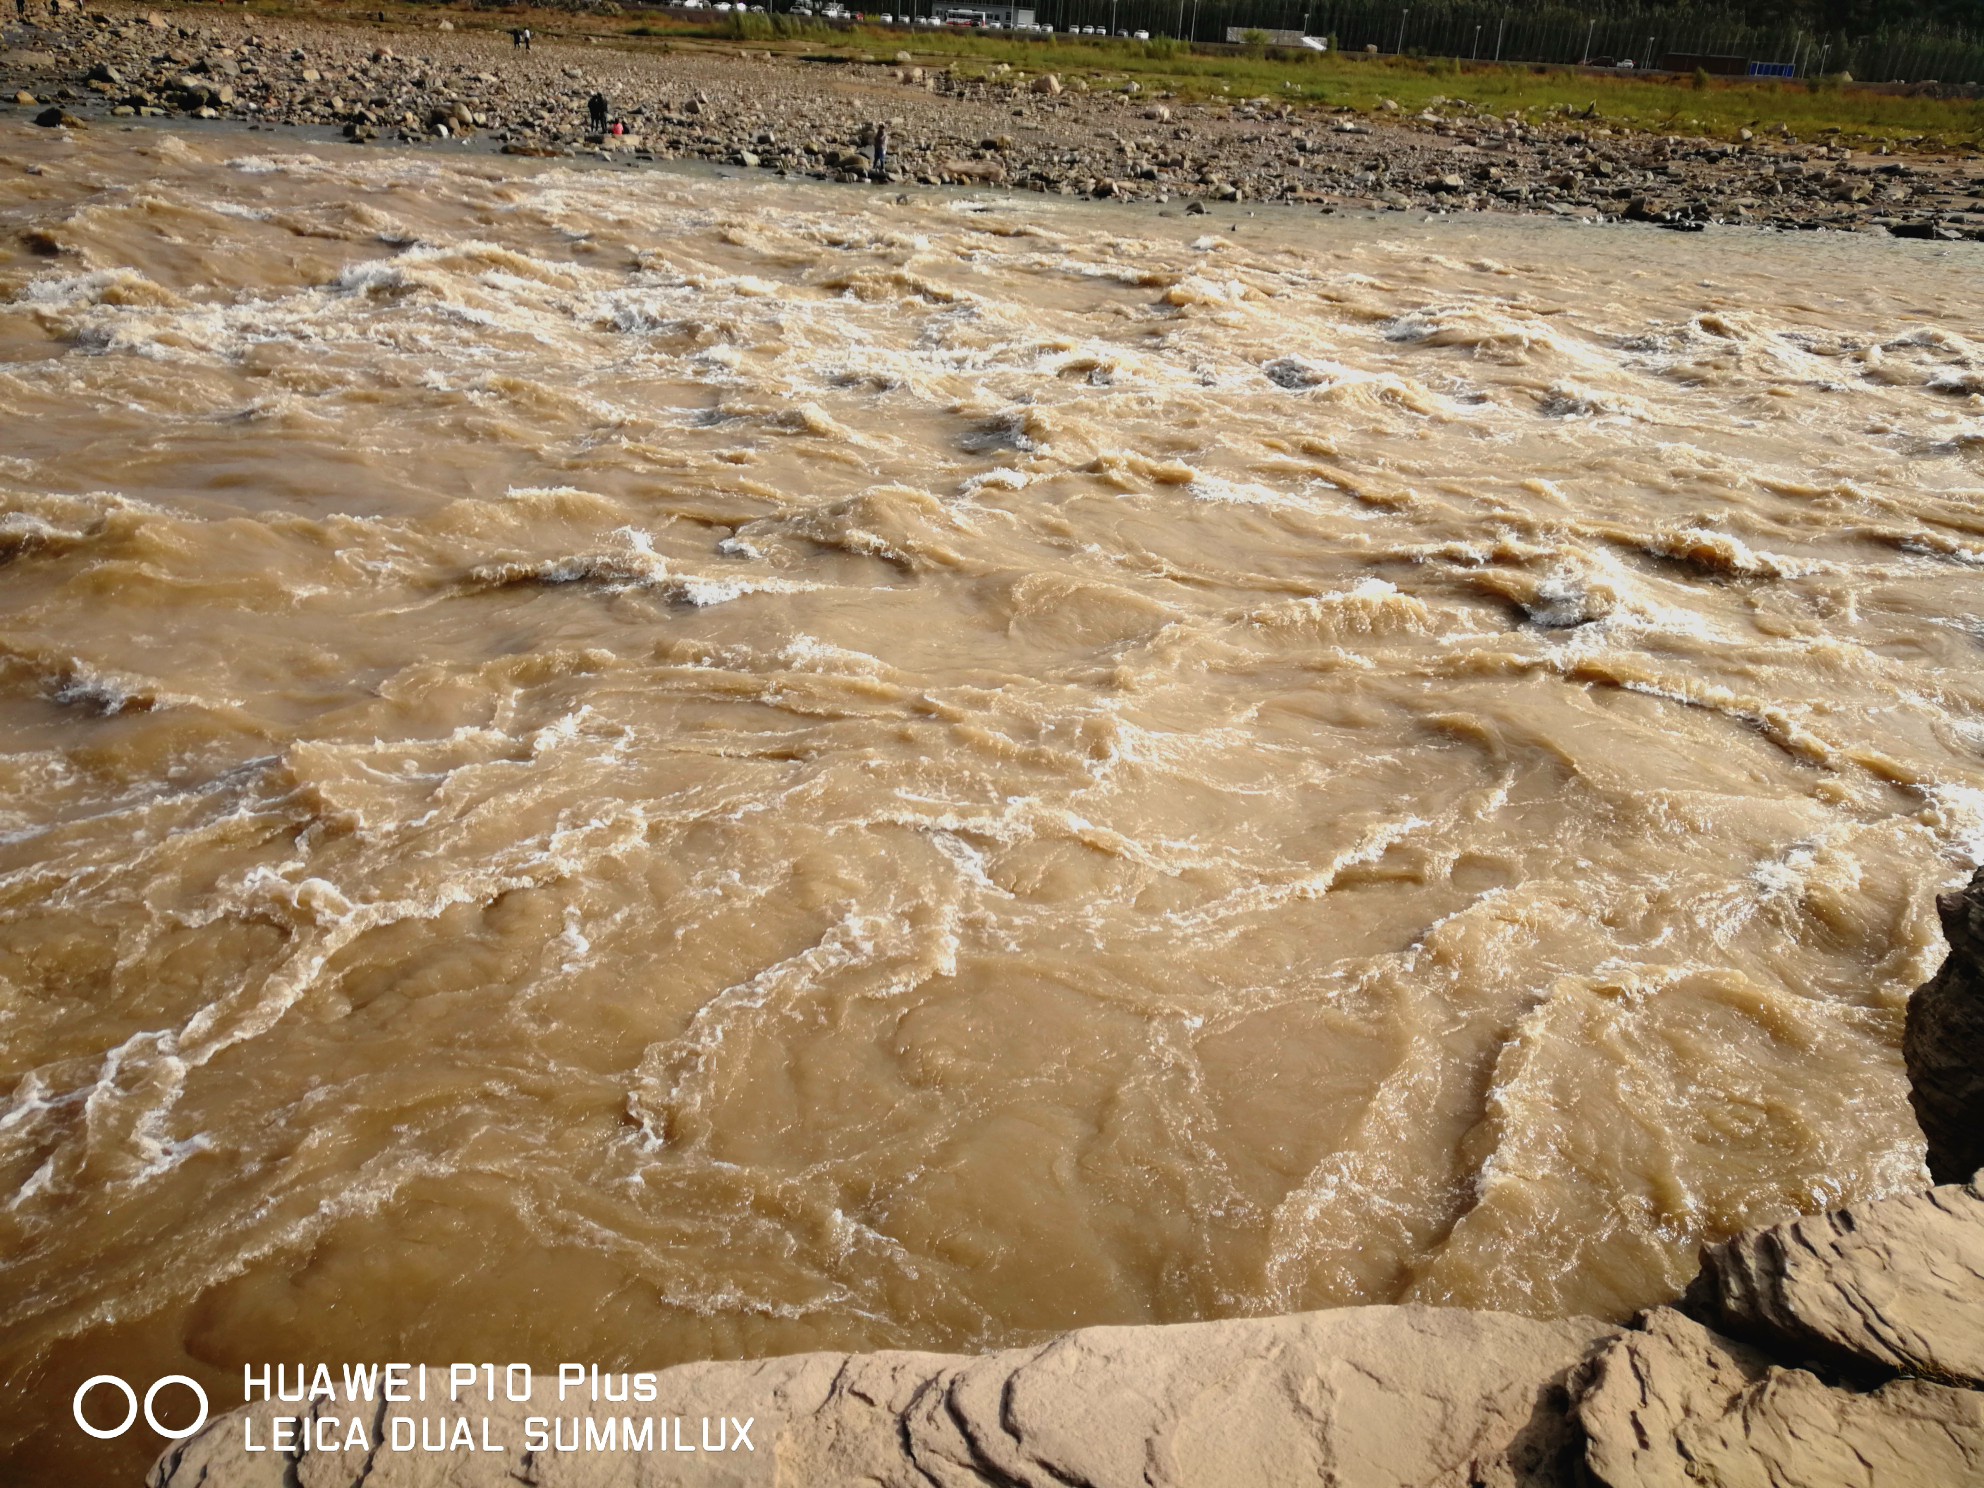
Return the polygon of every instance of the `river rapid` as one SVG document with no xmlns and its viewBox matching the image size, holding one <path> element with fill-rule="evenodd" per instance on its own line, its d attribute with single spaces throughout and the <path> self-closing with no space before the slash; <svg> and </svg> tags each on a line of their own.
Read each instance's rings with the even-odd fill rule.
<svg viewBox="0 0 1984 1488">
<path fill-rule="evenodd" d="M 1403 1300 L 1614 1317 L 1677 1294 L 1704 1239 L 1926 1180 L 1898 1055 L 1903 1000 L 1942 955 L 1931 898 L 1984 857 L 1984 270 L 1974 245 L 1224 208 L 1202 217 L 1026 198 L 922 194 L 101 128 L 77 135 L 0 129 L 0 1408 L 0 1465 L 17 1475 L 147 1459 L 160 1442 L 83 1440 L 67 1406 L 85 1376 L 191 1373 L 232 1403 L 244 1360 L 580 1360 L 621 1367 L 830 1347 L 989 1348 L 1068 1328 Z"/>
</svg>

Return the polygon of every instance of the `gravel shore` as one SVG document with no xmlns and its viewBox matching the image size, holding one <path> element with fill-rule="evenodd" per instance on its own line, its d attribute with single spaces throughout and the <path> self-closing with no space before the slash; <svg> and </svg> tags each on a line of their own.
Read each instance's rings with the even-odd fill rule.
<svg viewBox="0 0 1984 1488">
<path fill-rule="evenodd" d="M 281 126 L 330 126 L 359 141 L 439 144 L 465 139 L 518 154 L 608 154 L 636 160 L 697 159 L 811 178 L 1007 188 L 1131 200 L 1281 202 L 1311 208 L 1507 211 L 1654 222 L 1687 230 L 1709 222 L 1883 230 L 1899 236 L 1984 241 L 1984 156 L 1885 157 L 1770 132 L 1732 143 L 1622 131 L 1572 118 L 1541 122 L 1484 115 L 1459 102 L 1415 116 L 1298 108 L 1269 99 L 1196 102 L 1041 74 L 938 67 L 906 50 L 864 62 L 768 53 L 738 45 L 631 43 L 540 35 L 528 52 L 514 47 L 509 31 L 459 13 L 420 30 L 249 15 L 208 8 L 162 11 L 34 0 L 35 17 L 0 28 L 0 109 L 59 128 L 111 117 L 191 115 Z M 593 132 L 586 101 L 597 90 L 625 134 Z M 869 143 L 883 122 L 891 145 L 885 170 L 873 171 Z"/>
</svg>

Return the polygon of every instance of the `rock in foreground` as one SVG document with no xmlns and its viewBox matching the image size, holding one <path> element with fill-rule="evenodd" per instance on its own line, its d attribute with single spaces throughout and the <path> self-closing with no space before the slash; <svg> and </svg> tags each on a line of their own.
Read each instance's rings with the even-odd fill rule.
<svg viewBox="0 0 1984 1488">
<path fill-rule="evenodd" d="M 684 1365 L 662 1373 L 656 1403 L 597 1407 L 600 1419 L 635 1408 L 654 1418 L 753 1420 L 752 1452 L 528 1453 L 522 1449 L 526 1413 L 582 1409 L 555 1405 L 556 1383 L 539 1378 L 532 1406 L 503 1406 L 490 1435 L 511 1450 L 484 1454 L 244 1452 L 244 1430 L 268 1443 L 272 1417 L 301 1408 L 261 1403 L 220 1420 L 160 1460 L 150 1480 L 158 1488 L 242 1488 L 302 1483 L 310 1488 L 636 1483 L 644 1485 L 895 1485 L 1184 1488 L 1188 1485 L 1506 1485 L 1570 1484 L 1577 1450 L 1564 1379 L 1621 1330 L 1592 1320 L 1541 1322 L 1506 1315 L 1417 1307 L 1380 1307 L 1166 1327 L 1084 1329 L 1039 1347 L 973 1358 L 914 1353 L 816 1354 L 765 1361 Z M 430 1371 L 430 1395 L 445 1396 L 446 1375 Z"/>
<path fill-rule="evenodd" d="M 1974 1389 L 1984 1388 L 1984 1196 L 1973 1186 L 1955 1186 L 1759 1229 L 1708 1250 L 1690 1304 L 1719 1329 L 1793 1358 L 1814 1357 L 1854 1376 L 1911 1375 Z"/>
<path fill-rule="evenodd" d="M 1837 1485 L 1841 1488 L 1952 1488 L 1984 1482 L 1984 1394 L 1910 1379 L 1895 1380 L 1867 1393 L 1829 1386 L 1809 1371 L 1779 1367 L 1759 1351 L 1734 1343 L 1669 1308 L 1651 1312 L 1643 1330 L 1624 1335 L 1607 1348 L 1580 1393 L 1577 1415 L 1589 1438 L 1587 1463 L 1592 1479 L 1611 1488 L 1698 1488 L 1704 1484 L 1772 1488 Z"/>
<path fill-rule="evenodd" d="M 1689 1303 L 1747 1335 L 1742 1342 L 1674 1309 L 1658 1308 L 1627 1329 L 1584 1318 L 1542 1322 L 1501 1314 L 1402 1305 L 1163 1327 L 1082 1329 L 1038 1347 L 972 1358 L 918 1353 L 834 1354 L 686 1365 L 658 1373 L 658 1399 L 638 1406 L 556 1402 L 556 1383 L 540 1377 L 532 1405 L 472 1405 L 501 1452 L 425 1453 L 370 1449 L 249 1453 L 243 1441 L 271 1442 L 276 1417 L 302 1408 L 261 1402 L 218 1420 L 159 1460 L 152 1488 L 472 1488 L 520 1483 L 600 1488 L 608 1484 L 928 1488 L 1251 1488 L 1324 1483 L 1341 1488 L 1661 1488 L 1855 1485 L 1859 1488 L 1984 1488 L 1984 1394 L 1976 1386 L 1984 1299 L 1984 1192 L 1951 1186 L 1753 1232 L 1711 1253 Z M 641 1419 L 685 1421 L 689 1448 L 599 1451 L 525 1450 L 526 1415 L 591 1411 L 600 1430 L 631 1409 Z M 693 1450 L 701 1421 L 749 1420 L 753 1450 L 712 1455 Z M 418 1420 L 448 1413 L 432 1406 L 397 1408 Z M 429 1398 L 445 1397 L 446 1374 L 433 1371 Z"/>
<path fill-rule="evenodd" d="M 395 1452 L 381 1405 L 321 1433 L 312 1423 L 302 1448 L 272 1451 L 277 1417 L 308 1408 L 263 1401 L 217 1419 L 155 1464 L 151 1488 L 500 1488 L 504 1485 L 865 1488 L 1249 1488 L 1325 1484 L 1340 1488 L 1984 1488 L 1984 1187 L 1973 1181 L 1757 1229 L 1709 1249 L 1682 1311 L 1658 1307 L 1627 1329 L 1585 1318 L 1542 1322 L 1501 1314 L 1402 1305 L 1150 1328 L 1086 1328 L 1037 1347 L 974 1358 L 905 1352 L 690 1364 L 659 1372 L 652 1402 L 591 1405 L 583 1388 L 561 1406 L 556 1382 L 539 1377 L 529 1403 L 473 1407 L 496 1451 Z M 1942 906 L 1952 956 L 1910 1006 L 1908 1062 L 1941 1171 L 1984 1131 L 1984 1086 L 1974 1041 L 1984 1000 L 1984 871 Z M 582 1411 L 597 1435 L 646 1419 L 648 1444 L 591 1452 L 527 1444 L 526 1417 L 557 1412 L 577 1442 Z M 751 1451 L 696 1451 L 714 1417 L 718 1436 L 748 1422 Z M 437 1407 L 397 1407 L 417 1423 L 450 1414 Z M 447 1375 L 429 1370 L 426 1399 L 445 1398 Z"/>
</svg>

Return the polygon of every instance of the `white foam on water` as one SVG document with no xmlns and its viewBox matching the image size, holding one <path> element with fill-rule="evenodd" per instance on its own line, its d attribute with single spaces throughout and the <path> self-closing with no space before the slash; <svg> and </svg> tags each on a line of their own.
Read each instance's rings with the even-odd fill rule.
<svg viewBox="0 0 1984 1488">
<path fill-rule="evenodd" d="M 240 1276 L 243 1311 L 339 1272 L 340 1247 L 420 1223 L 410 1193 L 476 1214 L 474 1258 L 438 1239 L 430 1274 L 529 1274 L 666 1301 L 636 1342 L 675 1357 L 743 1327 L 764 1351 L 866 1340 L 1009 1345 L 1013 1319 L 1428 1299 L 1579 1312 L 1650 1304 L 1753 1193 L 1790 1210 L 1827 1184 L 1862 1195 L 1920 1165 L 1896 1103 L 1888 1008 L 1932 937 L 1925 896 L 1984 850 L 1984 779 L 1969 613 L 1973 343 L 1909 325 L 1974 299 L 1961 264 L 1911 279 L 1867 244 L 1583 233 L 1535 222 L 1245 224 L 1237 235 L 1033 198 L 894 204 L 800 187 L 405 155 L 243 155 L 224 176 L 251 204 L 216 205 L 211 144 L 144 157 L 143 211 L 70 211 L 56 226 L 78 255 L 24 269 L 3 312 L 33 356 L 0 366 L 9 427 L 6 696 L 27 747 L 0 762 L 5 889 L 51 978 L 20 1000 L 25 1070 L 0 1114 L 21 1233 L 73 1237 L 75 1263 L 0 1255 L 14 1325 L 35 1349 L 102 1314 L 171 1320 L 214 1277 Z M 1659 1141 L 1611 1151 L 1621 1089 L 1654 1132 L 1767 1099 L 1791 1117 L 1698 1160 Z M 182 1203 L 189 1216 L 143 1276 L 120 1267 L 117 1238 Z M 1179 1215 L 1158 1267 L 1111 1215 Z M 1602 1295 L 1584 1261 L 1623 1226 L 1637 1247 Z M 153 508 L 58 496 L 74 484 L 127 486 Z M 138 256 L 148 213 L 170 225 L 172 251 Z M 108 431 L 82 463 L 62 428 Z M 335 231 L 271 253 L 288 224 Z"/>
</svg>

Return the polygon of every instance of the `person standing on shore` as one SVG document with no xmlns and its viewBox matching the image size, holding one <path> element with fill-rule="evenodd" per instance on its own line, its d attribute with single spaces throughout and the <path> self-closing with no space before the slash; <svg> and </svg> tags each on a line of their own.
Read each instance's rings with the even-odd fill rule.
<svg viewBox="0 0 1984 1488">
<path fill-rule="evenodd" d="M 889 139 L 888 125 L 884 122 L 879 122 L 875 127 L 873 143 L 873 177 L 877 180 L 884 179 L 887 166 L 887 158 Z"/>
<path fill-rule="evenodd" d="M 523 49 L 528 53 L 532 48 L 532 31 L 527 27 L 522 29 L 521 34 L 521 44 Z"/>
<path fill-rule="evenodd" d="M 607 126 L 609 115 L 609 104 L 603 93 L 596 91 L 588 101 L 589 118 L 594 132 L 603 132 Z"/>
</svg>

